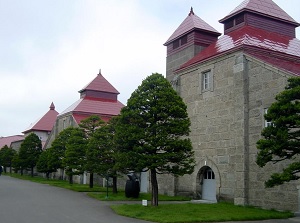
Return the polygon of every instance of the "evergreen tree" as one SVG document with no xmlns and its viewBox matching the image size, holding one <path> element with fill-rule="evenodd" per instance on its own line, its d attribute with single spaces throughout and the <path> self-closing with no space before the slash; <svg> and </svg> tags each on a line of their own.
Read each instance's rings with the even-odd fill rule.
<svg viewBox="0 0 300 223">
<path fill-rule="evenodd" d="M 152 190 L 152 205 L 158 206 L 158 192 L 157 173 L 169 173 L 176 176 L 192 173 L 195 165 L 194 154 L 190 139 L 188 138 L 190 123 L 187 112 L 187 108 L 181 98 L 172 87 L 168 81 L 160 74 L 155 73 L 145 79 L 142 83 L 132 94 L 127 102 L 127 106 L 121 110 L 120 118 L 116 127 L 116 138 L 118 146 L 117 163 L 117 168 L 121 168 L 138 172 L 148 170 L 150 170 L 150 175 Z"/>
<path fill-rule="evenodd" d="M 88 140 L 92 137 L 96 130 L 97 129 L 98 129 L 106 123 L 98 116 L 96 115 L 91 115 L 91 116 L 85 119 L 80 122 L 79 127 L 83 129 L 85 133 L 86 139 Z M 87 170 L 90 174 L 89 188 L 93 188 L 93 179 L 94 169 L 89 167 L 91 166 L 90 165 L 86 165 L 86 172 Z M 93 157 L 87 156 L 87 160 L 86 160 L 88 163 L 90 158 L 93 159 Z"/>
<path fill-rule="evenodd" d="M 33 133 L 30 133 L 24 140 L 21 144 L 19 152 L 19 159 L 21 166 L 21 171 L 25 168 L 30 168 L 31 170 L 31 175 L 33 178 L 33 172 L 34 168 L 36 165 L 40 155 L 42 151 L 42 145 L 41 141 L 37 135 Z"/>
<path fill-rule="evenodd" d="M 38 160 L 37 165 L 37 171 L 46 174 L 47 179 L 49 179 L 50 173 L 54 172 L 58 169 L 52 167 L 49 165 L 49 161 L 51 156 L 50 151 L 50 149 L 43 150 Z"/>
<path fill-rule="evenodd" d="M 258 154 L 256 162 L 261 167 L 265 166 L 268 163 L 277 163 L 286 160 L 290 160 L 290 164 L 279 173 L 272 174 L 269 180 L 265 182 L 266 187 L 271 187 L 282 184 L 290 181 L 299 179 L 300 165 L 299 155 L 300 153 L 300 78 L 297 77 L 288 79 L 288 84 L 283 92 L 279 93 L 276 97 L 276 101 L 272 104 L 265 115 L 265 119 L 272 124 L 262 130 L 262 136 L 264 137 L 257 142 Z"/>
<path fill-rule="evenodd" d="M 64 167 L 65 165 L 67 175 L 70 177 L 70 182 L 72 185 L 73 181 L 73 175 L 83 174 L 84 170 L 85 161 L 86 157 L 85 157 L 87 141 L 85 137 L 85 133 L 83 129 L 77 128 L 73 128 L 71 132 L 71 134 L 68 140 L 67 139 L 65 154 L 63 161 Z"/>
<path fill-rule="evenodd" d="M 112 118 L 108 123 L 100 128 L 96 129 L 93 135 L 90 139 L 88 145 L 86 154 L 87 160 L 86 164 L 86 168 L 104 177 L 113 177 L 113 193 L 117 193 L 117 174 L 115 170 L 114 171 L 115 161 L 114 155 L 115 151 L 114 137 L 116 118 Z"/>
<path fill-rule="evenodd" d="M 9 167 L 10 169 L 10 174 L 11 172 L 12 166 L 12 162 L 14 155 L 15 157 L 16 152 L 15 150 L 11 148 L 6 145 L 0 149 L 0 165 L 4 166 L 4 170 L 6 173 L 6 168 Z"/>
</svg>

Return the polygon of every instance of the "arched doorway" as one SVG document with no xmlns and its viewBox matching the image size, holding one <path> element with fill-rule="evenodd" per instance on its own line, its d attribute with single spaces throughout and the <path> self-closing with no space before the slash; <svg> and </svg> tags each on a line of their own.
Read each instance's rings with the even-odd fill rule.
<svg viewBox="0 0 300 223">
<path fill-rule="evenodd" d="M 199 188 L 200 198 L 204 200 L 214 201 L 218 200 L 216 198 L 216 183 L 215 174 L 212 169 L 208 166 L 205 166 L 201 168 L 198 174 L 198 176 L 199 182 L 198 180 L 199 185 L 198 190 Z"/>
</svg>

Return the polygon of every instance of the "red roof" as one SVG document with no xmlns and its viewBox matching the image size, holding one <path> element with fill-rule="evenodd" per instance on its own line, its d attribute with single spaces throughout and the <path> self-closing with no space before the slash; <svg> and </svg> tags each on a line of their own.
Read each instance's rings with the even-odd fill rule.
<svg viewBox="0 0 300 223">
<path fill-rule="evenodd" d="M 90 117 L 91 114 L 73 114 L 73 117 L 77 124 L 79 124 L 82 120 L 87 118 Z M 110 117 L 106 116 L 103 116 L 99 115 L 102 120 L 106 122 L 109 121 Z"/>
<path fill-rule="evenodd" d="M 107 100 L 96 98 L 81 98 L 68 108 L 58 115 L 60 116 L 70 112 L 75 113 L 79 112 L 80 113 L 89 113 L 89 115 L 94 114 L 113 116 L 115 116 L 119 115 L 121 108 L 125 106 L 120 102 L 116 100 Z"/>
<path fill-rule="evenodd" d="M 31 131 L 45 131 L 49 132 L 51 131 L 56 120 L 57 115 L 59 114 L 55 109 L 53 102 L 52 102 L 50 106 L 50 110 L 42 117 L 35 122 L 30 125 L 23 133 L 27 133 Z"/>
<path fill-rule="evenodd" d="M 6 144 L 9 148 L 10 147 L 12 142 L 23 140 L 24 140 L 24 136 L 22 135 L 14 135 L 12 136 L 4 137 L 0 137 L 0 149 L 4 147 Z"/>
<path fill-rule="evenodd" d="M 284 54 L 297 60 L 300 60 L 300 41 L 296 38 L 292 38 L 273 33 L 260 29 L 248 26 L 243 27 L 220 37 L 217 41 L 213 43 L 190 60 L 186 63 L 181 66 L 177 71 L 202 62 L 215 57 L 231 51 L 240 49 L 247 46 L 254 47 L 258 50 L 265 50 L 282 54 Z M 293 68 L 291 62 L 289 66 L 285 66 L 283 67 L 296 75 L 300 75 L 300 69 Z M 277 67 L 281 67 L 285 63 L 280 63 L 282 64 L 277 64 Z"/>
<path fill-rule="evenodd" d="M 219 21 L 222 22 L 235 15 L 243 11 L 247 11 L 252 12 L 257 14 L 261 14 L 265 16 L 278 19 L 286 22 L 291 23 L 297 26 L 299 26 L 300 24 L 297 22 L 283 10 L 275 3 L 271 0 L 245 0 L 225 17 Z"/>
<path fill-rule="evenodd" d="M 100 72 L 96 77 L 95 79 L 94 79 L 81 90 L 79 91 L 80 93 L 87 90 L 97 91 L 106 92 L 112 93 L 119 94 L 119 92 L 103 77 Z"/>
<path fill-rule="evenodd" d="M 201 18 L 194 14 L 192 7 L 191 10 L 189 14 L 186 18 L 174 32 L 169 38 L 165 44 L 163 45 L 166 45 L 172 41 L 192 31 L 196 29 L 208 32 L 218 34 L 216 35 L 220 35 L 220 33 L 215 29 L 204 21 Z"/>
</svg>

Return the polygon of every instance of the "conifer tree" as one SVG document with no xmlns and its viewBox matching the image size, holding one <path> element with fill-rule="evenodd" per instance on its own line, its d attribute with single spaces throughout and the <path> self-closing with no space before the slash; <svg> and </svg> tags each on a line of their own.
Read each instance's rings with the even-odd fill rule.
<svg viewBox="0 0 300 223">
<path fill-rule="evenodd" d="M 277 163 L 286 160 L 290 160 L 290 163 L 279 173 L 273 173 L 268 181 L 265 182 L 266 187 L 273 187 L 290 181 L 299 179 L 300 165 L 299 154 L 300 156 L 300 78 L 298 77 L 288 79 L 288 83 L 284 91 L 280 93 L 276 96 L 276 100 L 268 109 L 267 114 L 265 114 L 265 119 L 272 124 L 262 130 L 262 136 L 264 137 L 257 142 L 258 154 L 256 162 L 261 167 L 265 166 L 268 163 Z"/>
</svg>

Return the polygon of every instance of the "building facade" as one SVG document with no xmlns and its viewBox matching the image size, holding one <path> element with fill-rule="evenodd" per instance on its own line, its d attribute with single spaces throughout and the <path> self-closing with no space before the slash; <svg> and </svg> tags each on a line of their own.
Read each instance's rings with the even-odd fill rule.
<svg viewBox="0 0 300 223">
<path fill-rule="evenodd" d="M 275 101 L 275 95 L 282 91 L 286 85 L 289 77 L 300 76 L 300 42 L 295 35 L 295 30 L 300 24 L 292 18 L 271 0 L 245 0 L 224 18 L 219 21 L 224 24 L 224 36 L 219 33 L 195 14 L 192 9 L 187 17 L 164 44 L 167 48 L 167 78 L 182 97 L 187 106 L 191 124 L 191 131 L 190 136 L 193 146 L 197 163 L 193 174 L 177 178 L 168 176 L 161 180 L 159 188 L 160 192 L 167 194 L 189 195 L 196 199 L 216 200 L 228 200 L 240 205 L 252 205 L 267 208 L 296 211 L 298 207 L 298 195 L 297 186 L 300 182 L 291 182 L 272 188 L 265 188 L 264 183 L 272 173 L 282 170 L 285 163 L 269 164 L 261 169 L 256 163 L 257 150 L 256 143 L 261 137 L 261 131 L 267 124 L 264 119 L 264 114 L 269 106 Z"/>
</svg>

